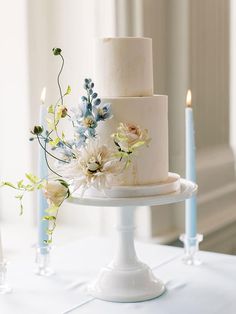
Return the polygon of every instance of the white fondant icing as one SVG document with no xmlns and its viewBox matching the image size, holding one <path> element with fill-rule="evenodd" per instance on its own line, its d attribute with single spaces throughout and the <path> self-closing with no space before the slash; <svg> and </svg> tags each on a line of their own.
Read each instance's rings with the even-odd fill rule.
<svg viewBox="0 0 236 314">
<path fill-rule="evenodd" d="M 102 142 L 108 144 L 109 146 L 114 145 L 111 136 L 111 134 L 115 132 L 120 122 L 127 123 L 133 123 L 138 125 L 143 129 L 148 129 L 151 140 L 148 147 L 142 147 L 133 158 L 133 162 L 130 167 L 126 170 L 118 177 L 114 179 L 114 185 L 138 185 L 153 184 L 167 180 L 168 176 L 168 100 L 167 96 L 161 95 L 156 95 L 149 97 L 130 97 L 108 98 L 102 98 L 102 103 L 112 103 L 112 108 L 113 118 L 99 124 L 97 131 Z"/>
<path fill-rule="evenodd" d="M 158 184 L 153 184 L 133 186 L 114 186 L 109 189 L 107 189 L 100 191 L 94 188 L 90 188 L 85 192 L 84 197 L 99 197 L 120 198 L 141 197 L 148 196 L 152 196 L 163 195 L 179 191 L 180 189 L 180 175 L 173 173 L 169 173 L 166 181 Z"/>
<path fill-rule="evenodd" d="M 152 51 L 152 40 L 148 38 L 128 37 L 118 38 L 98 38 L 94 40 L 93 54 L 94 56 L 94 74 L 93 78 L 96 85 L 96 89 L 102 97 L 138 96 L 149 96 L 153 95 L 153 74 Z"/>
</svg>

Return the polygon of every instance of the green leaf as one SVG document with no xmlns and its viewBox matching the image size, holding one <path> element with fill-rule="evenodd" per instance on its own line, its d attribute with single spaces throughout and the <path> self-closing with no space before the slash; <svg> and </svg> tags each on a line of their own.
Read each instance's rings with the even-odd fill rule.
<svg viewBox="0 0 236 314">
<path fill-rule="evenodd" d="M 24 187 L 26 191 L 30 191 L 28 192 L 33 191 L 34 191 L 35 187 L 32 185 L 29 184 Z"/>
<path fill-rule="evenodd" d="M 144 145 L 145 145 L 145 141 L 140 141 L 131 146 L 131 150 L 136 149 Z"/>
<path fill-rule="evenodd" d="M 50 240 L 44 240 L 43 242 L 46 244 L 51 244 L 52 242 L 51 238 Z"/>
<path fill-rule="evenodd" d="M 55 139 L 49 142 L 50 145 L 54 147 L 58 145 L 57 144 L 60 142 L 60 138 L 56 137 Z"/>
<path fill-rule="evenodd" d="M 55 130 L 55 126 L 54 121 L 48 118 L 46 119 L 48 126 L 48 128 L 51 130 Z"/>
<path fill-rule="evenodd" d="M 41 183 L 37 185 L 36 188 L 37 189 L 39 190 L 45 187 L 44 183 Z"/>
<path fill-rule="evenodd" d="M 128 140 L 128 139 L 125 135 L 118 133 L 116 133 L 112 136 L 117 140 L 115 141 L 122 142 L 127 142 Z"/>
<path fill-rule="evenodd" d="M 45 212 L 47 212 L 51 217 L 51 214 L 55 214 L 57 212 L 59 207 L 53 204 L 51 206 L 45 210 Z"/>
<path fill-rule="evenodd" d="M 2 186 L 8 186 L 12 188 L 17 189 L 17 187 L 13 184 L 10 182 L 2 182 Z"/>
<path fill-rule="evenodd" d="M 62 117 L 62 112 L 64 107 L 61 105 L 59 105 L 57 111 L 56 115 L 55 116 L 55 124 L 57 124 L 60 120 Z"/>
<path fill-rule="evenodd" d="M 65 95 L 69 95 L 71 93 L 71 89 L 70 85 L 68 85 L 67 90 L 65 94 Z"/>
<path fill-rule="evenodd" d="M 121 151 L 116 153 L 115 152 L 114 157 L 123 158 L 128 158 L 129 156 L 129 154 L 125 152 Z"/>
<path fill-rule="evenodd" d="M 22 200 L 23 196 L 23 194 L 19 194 L 14 197 L 17 199 Z"/>
<path fill-rule="evenodd" d="M 30 173 L 26 173 L 25 175 L 28 180 L 34 184 L 38 183 L 40 180 L 38 177 Z"/>
<path fill-rule="evenodd" d="M 18 189 L 19 188 L 23 188 L 24 184 L 23 186 L 23 180 L 21 180 L 17 182 Z"/>
<path fill-rule="evenodd" d="M 48 113 L 53 114 L 54 114 L 54 105 L 51 104 L 48 108 Z"/>
<path fill-rule="evenodd" d="M 43 220 L 51 221 L 55 221 L 56 219 L 56 217 L 54 216 L 45 216 L 44 215 Z"/>
<path fill-rule="evenodd" d="M 128 159 L 125 165 L 125 169 L 126 169 L 130 166 L 131 162 L 131 161 L 132 160 Z"/>
</svg>

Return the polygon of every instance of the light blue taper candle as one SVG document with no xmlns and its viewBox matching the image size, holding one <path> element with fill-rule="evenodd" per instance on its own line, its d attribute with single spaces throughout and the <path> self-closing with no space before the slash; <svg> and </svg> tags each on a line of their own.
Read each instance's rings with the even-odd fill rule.
<svg viewBox="0 0 236 314">
<path fill-rule="evenodd" d="M 186 179 L 191 181 L 196 182 L 196 169 L 195 146 L 194 122 L 193 111 L 191 105 L 191 92 L 192 91 L 188 90 L 186 102 L 185 117 L 186 129 L 185 127 L 186 137 Z M 185 200 L 185 231 L 187 239 L 197 237 L 197 210 L 196 197 L 191 197 L 193 198 Z"/>
<path fill-rule="evenodd" d="M 43 190 L 39 190 L 38 195 L 38 245 L 41 250 L 42 247 L 41 253 L 44 253 L 43 247 L 47 246 L 47 244 L 45 244 L 45 240 L 48 240 L 47 230 L 48 228 L 48 221 L 42 219 L 47 213 L 44 211 L 48 208 L 48 204 L 46 199 L 42 191 Z M 45 158 L 44 150 L 40 147 L 38 163 L 38 169 L 39 177 L 42 179 L 47 178 L 48 174 L 48 170 L 47 165 Z M 45 98 L 46 94 L 46 88 L 44 87 L 42 91 L 41 98 L 42 105 L 40 107 L 40 125 L 44 127 L 44 131 L 46 127 L 46 121 L 47 109 L 44 105 Z M 44 141 L 42 144 L 44 145 Z"/>
</svg>

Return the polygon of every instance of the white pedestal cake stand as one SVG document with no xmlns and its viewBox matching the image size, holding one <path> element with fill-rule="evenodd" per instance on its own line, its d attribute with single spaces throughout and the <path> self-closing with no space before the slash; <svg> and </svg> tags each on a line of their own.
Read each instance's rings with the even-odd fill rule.
<svg viewBox="0 0 236 314">
<path fill-rule="evenodd" d="M 117 237 L 117 244 L 115 256 L 109 265 L 101 269 L 97 279 L 88 286 L 88 290 L 91 295 L 100 299 L 116 302 L 135 302 L 148 300 L 160 296 L 165 290 L 165 286 L 163 282 L 155 277 L 150 268 L 145 264 L 140 261 L 137 257 L 134 244 L 134 209 L 138 206 L 147 206 L 168 204 L 182 201 L 193 196 L 197 190 L 197 185 L 184 179 L 180 179 L 180 191 L 165 195 L 130 198 L 85 198 L 76 197 L 72 198 L 72 202 L 82 205 L 91 206 L 99 206 L 118 207 Z"/>
</svg>

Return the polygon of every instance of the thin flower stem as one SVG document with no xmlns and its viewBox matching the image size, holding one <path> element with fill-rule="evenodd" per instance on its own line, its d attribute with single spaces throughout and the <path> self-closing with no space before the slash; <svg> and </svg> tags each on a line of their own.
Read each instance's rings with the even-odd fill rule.
<svg viewBox="0 0 236 314">
<path fill-rule="evenodd" d="M 69 198 L 67 197 L 65 198 L 64 199 L 60 204 L 59 204 L 57 209 L 55 215 L 54 214 L 55 220 L 54 219 L 53 223 L 52 227 L 50 227 L 48 228 L 49 234 L 49 240 L 48 240 L 51 244 L 53 237 L 53 233 L 57 225 L 57 217 L 59 213 L 60 206 L 62 205 L 66 198 Z"/>
<path fill-rule="evenodd" d="M 71 120 L 72 125 L 74 128 L 75 126 L 74 121 Z M 67 116 L 71 119 L 71 117 L 68 113 Z"/>
<path fill-rule="evenodd" d="M 39 144 L 41 147 L 45 152 L 46 153 L 55 159 L 57 159 L 57 160 L 65 163 L 69 163 L 70 162 L 61 159 L 50 153 L 42 144 L 40 140 L 38 135 L 37 134 L 37 139 L 39 143 Z M 44 140 L 45 142 L 46 144 L 46 140 Z"/>
<path fill-rule="evenodd" d="M 57 77 L 57 84 L 59 89 L 60 97 L 55 106 L 55 108 L 58 106 L 58 102 L 61 101 L 61 104 L 63 107 L 64 103 L 64 96 L 66 96 L 62 94 L 62 90 L 60 82 L 60 77 L 64 67 L 64 58 L 62 54 L 60 54 L 62 61 L 61 67 Z M 57 110 L 54 110 L 54 126 L 57 137 L 59 138 L 61 142 L 69 148 L 71 149 L 71 146 L 66 143 L 59 135 L 58 132 L 57 127 L 59 123 L 59 121 L 56 122 L 56 118 L 55 111 Z M 50 135 L 52 132 L 52 131 L 48 134 Z"/>
<path fill-rule="evenodd" d="M 47 144 L 45 140 L 45 143 L 44 148 L 42 145 L 39 139 L 38 137 L 38 139 L 39 143 L 42 148 L 44 151 L 45 160 L 47 165 L 48 169 L 58 176 L 61 177 L 63 177 L 51 168 L 48 162 L 47 156 L 47 152 L 46 145 Z"/>
<path fill-rule="evenodd" d="M 46 150 L 45 152 L 45 159 L 48 169 L 55 174 L 60 177 L 63 177 L 51 168 L 48 162 Z"/>
<path fill-rule="evenodd" d="M 62 71 L 64 67 L 64 58 L 62 54 L 60 54 L 61 60 L 62 58 L 62 63 L 61 68 L 58 74 L 57 78 L 57 82 L 60 94 L 61 105 L 62 104 L 63 106 L 63 98 L 62 91 L 60 83 L 60 78 Z"/>
</svg>

